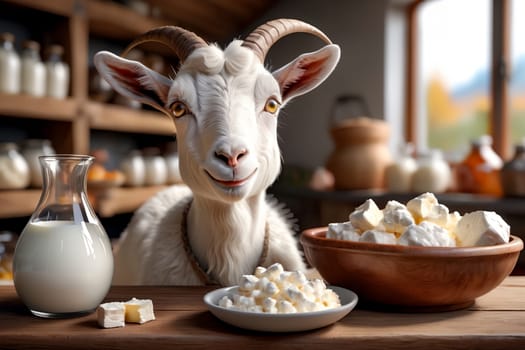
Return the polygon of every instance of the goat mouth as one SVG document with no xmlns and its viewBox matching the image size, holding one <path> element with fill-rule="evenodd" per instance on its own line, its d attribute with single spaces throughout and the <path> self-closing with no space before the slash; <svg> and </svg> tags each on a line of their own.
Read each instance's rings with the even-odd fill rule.
<svg viewBox="0 0 525 350">
<path fill-rule="evenodd" d="M 246 177 L 242 179 L 232 180 L 224 180 L 213 177 L 207 170 L 206 172 L 211 179 L 216 182 L 226 187 L 231 188 L 242 186 L 245 183 L 254 175 L 257 170 L 256 168 L 251 174 Z"/>
</svg>

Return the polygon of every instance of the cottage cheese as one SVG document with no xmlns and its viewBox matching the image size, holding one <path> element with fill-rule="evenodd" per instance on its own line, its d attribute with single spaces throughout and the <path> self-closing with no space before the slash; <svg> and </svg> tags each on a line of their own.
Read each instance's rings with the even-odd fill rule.
<svg viewBox="0 0 525 350">
<path fill-rule="evenodd" d="M 292 313 L 317 311 L 337 307 L 341 305 L 338 295 L 332 290 L 326 287 L 325 283 L 320 279 L 308 280 L 301 271 L 285 271 L 280 263 L 275 263 L 267 268 L 257 267 L 254 275 L 246 275 L 242 276 L 237 292 L 230 296 L 225 296 L 219 300 L 219 306 L 231 309 L 250 312 L 267 313 Z"/>
<path fill-rule="evenodd" d="M 496 212 L 478 211 L 461 216 L 457 211 L 451 213 L 445 205 L 439 203 L 434 194 L 426 192 L 408 201 L 406 205 L 393 200 L 388 202 L 382 211 L 371 198 L 350 213 L 348 222 L 338 223 L 332 223 L 328 225 L 327 238 L 388 244 L 396 244 L 414 246 L 440 246 L 445 247 L 494 245 L 508 242 L 510 238 L 510 227 Z"/>
</svg>

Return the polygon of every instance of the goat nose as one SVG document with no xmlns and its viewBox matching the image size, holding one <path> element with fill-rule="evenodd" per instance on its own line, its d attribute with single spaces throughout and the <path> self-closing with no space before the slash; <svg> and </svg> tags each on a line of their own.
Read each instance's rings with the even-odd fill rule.
<svg viewBox="0 0 525 350">
<path fill-rule="evenodd" d="M 222 151 L 216 152 L 216 157 L 222 161 L 230 167 L 233 168 L 237 166 L 241 158 L 248 153 L 246 149 L 239 149 L 241 150 L 232 151 L 231 153 Z"/>
</svg>

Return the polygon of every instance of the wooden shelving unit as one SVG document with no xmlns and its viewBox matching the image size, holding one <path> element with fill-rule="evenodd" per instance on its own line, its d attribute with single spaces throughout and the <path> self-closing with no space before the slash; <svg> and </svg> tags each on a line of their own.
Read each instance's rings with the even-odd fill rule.
<svg viewBox="0 0 525 350">
<path fill-rule="evenodd" d="M 51 140 L 55 149 L 60 153 L 88 154 L 90 150 L 90 136 L 93 130 L 101 130 L 140 134 L 163 135 L 174 135 L 176 131 L 173 121 L 159 112 L 131 109 L 126 107 L 90 101 L 88 94 L 88 58 L 90 37 L 95 36 L 110 40 L 130 40 L 137 35 L 154 27 L 168 24 L 166 20 L 157 19 L 141 15 L 120 4 L 99 0 L 59 0 L 51 1 L 29 0 L 0 0 L 0 6 L 9 6 L 10 13 L 15 13 L 15 18 L 21 18 L 20 14 L 28 12 L 57 17 L 57 28 L 50 29 L 53 33 L 54 39 L 65 47 L 65 58 L 71 68 L 71 83 L 70 96 L 66 99 L 38 98 L 22 95 L 12 95 L 0 94 L 0 122 L 16 121 L 20 124 L 37 125 L 42 126 L 42 136 Z M 163 187 L 145 187 L 143 188 L 114 188 L 101 191 L 89 189 L 90 195 L 95 191 L 94 207 L 102 218 L 133 211 Z M 40 196 L 41 189 L 26 189 L 13 191 L 0 191 L 0 219 L 28 216 L 33 212 Z M 30 28 L 32 23 L 20 23 Z"/>
<path fill-rule="evenodd" d="M 97 212 L 100 217 L 110 217 L 119 214 L 132 212 L 149 198 L 158 192 L 166 188 L 166 186 L 151 186 L 147 187 L 129 188 L 119 187 L 111 188 L 97 193 L 97 190 L 89 192 L 96 197 L 92 201 Z"/>
</svg>

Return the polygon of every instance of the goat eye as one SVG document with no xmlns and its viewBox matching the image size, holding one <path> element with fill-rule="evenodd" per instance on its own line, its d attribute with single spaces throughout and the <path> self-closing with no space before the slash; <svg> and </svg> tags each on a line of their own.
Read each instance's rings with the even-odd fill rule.
<svg viewBox="0 0 525 350">
<path fill-rule="evenodd" d="M 182 102 L 176 102 L 172 104 L 171 109 L 172 112 L 175 117 L 178 118 L 183 116 L 188 113 L 188 109 L 184 103 Z"/>
<path fill-rule="evenodd" d="M 272 114 L 275 114 L 278 110 L 280 106 L 280 104 L 276 99 L 272 98 L 268 99 L 265 105 L 264 110 L 265 111 Z"/>
</svg>

